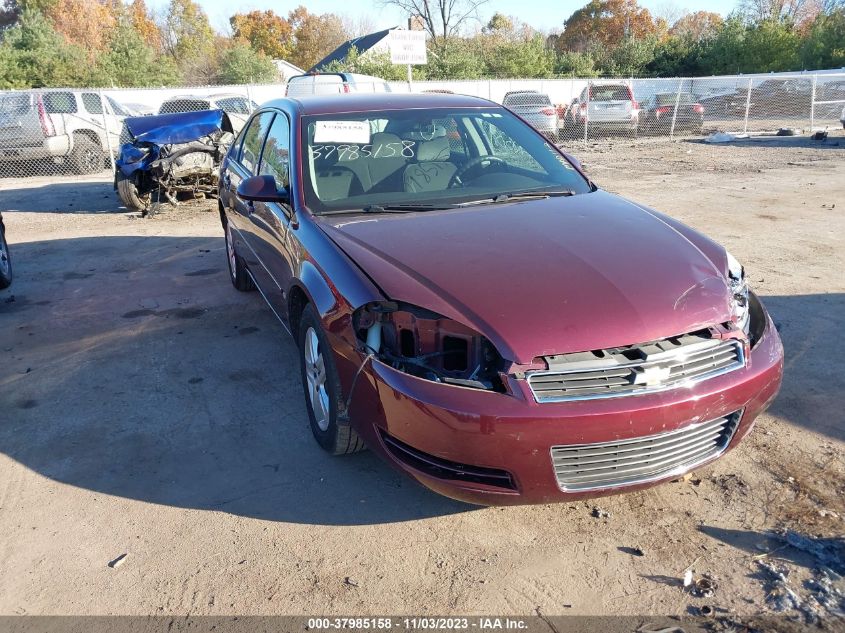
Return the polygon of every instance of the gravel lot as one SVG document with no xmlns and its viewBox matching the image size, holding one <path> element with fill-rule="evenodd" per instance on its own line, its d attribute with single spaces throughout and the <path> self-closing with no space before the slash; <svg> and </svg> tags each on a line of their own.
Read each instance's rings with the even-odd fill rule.
<svg viewBox="0 0 845 633">
<path fill-rule="evenodd" d="M 395 473 L 368 453 L 332 459 L 310 437 L 293 344 L 257 294 L 239 294 L 229 285 L 221 230 L 213 201 L 190 204 L 144 220 L 120 210 L 109 182 L 97 178 L 0 180 L 0 209 L 4 212 L 16 276 L 14 286 L 0 293 L 0 614 L 366 614 L 439 613 L 688 615 L 705 604 L 743 617 L 775 610 L 772 579 L 757 561 L 762 558 L 788 568 L 790 586 L 806 601 L 820 557 L 782 543 L 769 531 L 789 527 L 809 537 L 841 537 L 845 523 L 845 413 L 845 138 L 839 130 L 824 144 L 798 139 L 767 139 L 720 146 L 652 139 L 572 146 L 591 174 L 605 188 L 668 212 L 724 243 L 742 262 L 782 332 L 787 358 L 783 393 L 740 448 L 687 481 L 597 501 L 533 507 L 478 508 L 443 499 Z M 718 588 L 711 598 L 696 598 L 680 588 L 687 567 L 716 576 Z M 610 516 L 594 517 L 596 505 Z M 800 608 L 822 612 L 809 601 Z M 107 566 L 124 553 L 122 565 Z"/>
</svg>

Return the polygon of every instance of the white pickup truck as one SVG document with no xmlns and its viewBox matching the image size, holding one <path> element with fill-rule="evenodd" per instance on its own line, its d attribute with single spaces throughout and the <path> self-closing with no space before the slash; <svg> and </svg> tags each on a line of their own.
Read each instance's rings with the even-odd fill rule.
<svg viewBox="0 0 845 633">
<path fill-rule="evenodd" d="M 102 98 L 97 92 L 71 91 L 45 91 L 0 92 L 0 167 L 13 163 L 32 163 L 44 161 L 67 165 L 74 174 L 89 174 L 104 170 L 107 166 L 108 152 L 116 153 L 119 148 L 119 136 L 126 113 L 120 105 L 110 97 Z"/>
</svg>

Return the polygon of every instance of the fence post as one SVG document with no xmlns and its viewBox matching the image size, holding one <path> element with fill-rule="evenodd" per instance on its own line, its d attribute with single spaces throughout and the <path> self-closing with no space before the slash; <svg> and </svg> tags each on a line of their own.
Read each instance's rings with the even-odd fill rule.
<svg viewBox="0 0 845 633">
<path fill-rule="evenodd" d="M 251 85 L 247 83 L 246 88 L 246 95 L 248 103 L 248 107 L 250 111 L 251 114 L 252 111 L 252 103 L 253 101 L 251 91 Z"/>
<path fill-rule="evenodd" d="M 674 133 L 679 105 L 681 92 L 682 89 L 683 79 L 679 79 L 678 87 L 673 113 L 670 131 L 670 138 L 674 138 Z"/>
<path fill-rule="evenodd" d="M 810 114 L 810 133 L 814 132 L 813 131 L 815 120 L 815 103 L 816 97 L 817 79 L 817 75 L 814 73 L 812 81 L 811 103 Z"/>
<path fill-rule="evenodd" d="M 99 93 L 101 104 L 102 115 L 109 160 L 113 175 L 116 169 L 115 160 L 112 144 L 110 130 L 109 130 L 107 110 L 106 105 L 106 100 L 101 89 Z"/>
<path fill-rule="evenodd" d="M 584 142 L 585 148 L 588 144 L 588 133 L 589 111 L 589 106 L 591 98 L 592 85 L 592 81 L 588 81 L 586 93 L 587 96 L 586 101 L 586 107 L 583 118 L 584 132 Z M 579 106 L 580 109 L 580 103 Z"/>
<path fill-rule="evenodd" d="M 751 98 L 753 82 L 753 78 L 749 78 L 748 83 L 747 95 L 745 113 L 744 125 L 743 134 L 747 134 L 748 128 L 749 117 L 751 102 Z"/>
</svg>

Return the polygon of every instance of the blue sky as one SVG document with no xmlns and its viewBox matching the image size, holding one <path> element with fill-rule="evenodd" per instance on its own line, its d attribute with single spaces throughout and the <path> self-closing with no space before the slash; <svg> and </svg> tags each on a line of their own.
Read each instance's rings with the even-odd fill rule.
<svg viewBox="0 0 845 633">
<path fill-rule="evenodd" d="M 401 13 L 382 7 L 374 0 L 197 0 L 209 16 L 212 26 L 221 31 L 228 27 L 228 17 L 234 13 L 258 9 L 271 9 L 282 16 L 300 4 L 306 5 L 309 11 L 316 13 L 330 12 L 348 16 L 356 21 L 366 15 L 376 28 L 385 28 L 403 23 Z M 546 30 L 561 26 L 563 22 L 574 10 L 586 4 L 586 0 L 566 0 L 554 2 L 547 0 L 492 0 L 481 8 L 481 18 L 488 17 L 497 11 L 509 15 L 515 15 L 521 20 L 539 29 Z M 738 0 L 640 0 L 641 5 L 653 10 L 668 6 L 687 11 L 708 10 L 728 15 L 734 8 Z M 167 0 L 148 0 L 148 6 L 159 9 L 167 4 Z"/>
</svg>

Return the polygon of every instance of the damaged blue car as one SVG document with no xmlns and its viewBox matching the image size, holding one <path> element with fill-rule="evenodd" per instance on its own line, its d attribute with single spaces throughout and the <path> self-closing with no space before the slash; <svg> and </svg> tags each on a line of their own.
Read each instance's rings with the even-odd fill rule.
<svg viewBox="0 0 845 633">
<path fill-rule="evenodd" d="M 114 187 L 123 204 L 129 209 L 149 216 L 155 203 L 167 202 L 176 206 L 180 197 L 217 196 L 220 162 L 234 139 L 232 124 L 223 110 L 201 111 L 126 118 L 121 135 L 121 145 L 116 167 Z"/>
</svg>

